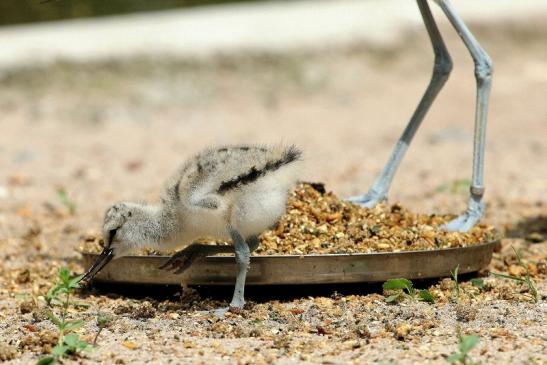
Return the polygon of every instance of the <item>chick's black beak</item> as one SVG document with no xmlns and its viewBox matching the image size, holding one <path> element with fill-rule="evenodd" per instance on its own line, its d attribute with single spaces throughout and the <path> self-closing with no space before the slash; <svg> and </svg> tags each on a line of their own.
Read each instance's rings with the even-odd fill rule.
<svg viewBox="0 0 547 365">
<path fill-rule="evenodd" d="M 81 280 L 82 281 L 87 284 L 98 274 L 101 269 L 105 266 L 112 260 L 114 256 L 113 249 L 108 247 L 103 249 L 103 250 L 91 267 L 85 273 Z"/>
</svg>

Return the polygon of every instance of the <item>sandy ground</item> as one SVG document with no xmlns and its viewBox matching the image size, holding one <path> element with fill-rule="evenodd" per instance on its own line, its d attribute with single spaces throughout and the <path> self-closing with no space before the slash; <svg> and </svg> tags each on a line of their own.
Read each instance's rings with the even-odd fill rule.
<svg viewBox="0 0 547 365">
<path fill-rule="evenodd" d="M 219 56 L 206 62 L 162 58 L 113 61 L 96 64 L 60 64 L 44 69 L 26 69 L 5 74 L 0 81 L 0 245 L 1 249 L 0 334 L 2 350 L 13 363 L 30 363 L 49 347 L 51 325 L 35 310 L 21 314 L 25 294 L 44 295 L 59 265 L 68 264 L 73 271 L 82 271 L 80 256 L 75 250 L 82 235 L 98 229 L 105 209 L 116 200 L 156 200 L 163 180 L 187 157 L 207 145 L 246 142 L 282 142 L 299 144 L 307 156 L 304 179 L 324 182 L 341 197 L 365 191 L 382 167 L 428 80 L 433 56 L 423 33 L 409 33 L 406 40 L 392 51 L 361 46 L 278 55 Z M 470 355 L 482 363 L 532 364 L 546 362 L 545 297 L 536 304 L 524 299 L 508 281 L 492 278 L 493 291 L 473 297 L 471 284 L 465 284 L 468 293 L 459 305 L 446 299 L 442 283 L 427 283 L 439 292 L 437 305 L 407 301 L 397 305 L 385 304 L 379 288 L 353 287 L 346 293 L 333 295 L 322 292 L 283 293 L 279 302 L 257 287 L 244 314 L 216 322 L 207 310 L 226 303 L 230 291 L 207 300 L 211 292 L 201 293 L 202 298 L 161 294 L 144 299 L 134 293 L 110 294 L 106 290 L 80 294 L 79 300 L 92 304 L 72 314 L 87 320 L 83 334 L 96 332 L 95 316 L 99 309 L 115 317 L 114 325 L 101 333 L 97 349 L 74 361 L 88 363 L 186 362 L 191 363 L 399 363 L 446 363 L 445 357 L 457 348 L 456 329 L 481 335 L 481 343 Z M 524 248 L 524 257 L 539 268 L 546 252 L 547 128 L 547 57 L 545 25 L 534 23 L 476 30 L 478 36 L 496 63 L 489 123 L 486 168 L 486 221 L 515 237 L 504 240 L 492 269 L 508 271 L 512 244 Z M 460 187 L 470 178 L 475 88 L 471 61 L 455 34 L 444 28 L 455 63 L 454 73 L 421 128 L 393 184 L 390 200 L 420 212 L 457 213 L 465 208 L 466 191 Z M 58 198 L 57 190 L 64 189 L 77 208 L 72 215 Z M 545 293 L 545 271 L 534 277 L 541 293 Z M 397 332 L 400 324 L 412 326 L 408 336 Z M 539 244 L 523 240 L 532 233 L 539 234 Z M 464 314 L 466 306 L 472 308 L 473 315 Z"/>
</svg>

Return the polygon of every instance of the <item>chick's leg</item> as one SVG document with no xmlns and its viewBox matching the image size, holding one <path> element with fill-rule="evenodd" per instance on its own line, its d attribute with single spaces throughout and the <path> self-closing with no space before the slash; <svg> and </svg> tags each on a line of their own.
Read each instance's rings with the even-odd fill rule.
<svg viewBox="0 0 547 365">
<path fill-rule="evenodd" d="M 175 274 L 180 274 L 190 267 L 197 259 L 207 256 L 222 253 L 230 253 L 234 252 L 234 246 L 228 245 L 209 245 L 197 243 L 194 243 L 190 245 L 174 254 L 166 263 L 159 267 L 161 270 L 174 271 Z"/>
<path fill-rule="evenodd" d="M 247 272 L 249 267 L 251 247 L 254 249 L 257 247 L 258 239 L 250 239 L 249 245 L 238 232 L 232 229 L 230 233 L 234 246 L 237 269 L 237 274 L 234 292 L 230 306 L 230 311 L 234 311 L 236 312 L 242 310 L 244 306 L 244 290 Z"/>
</svg>

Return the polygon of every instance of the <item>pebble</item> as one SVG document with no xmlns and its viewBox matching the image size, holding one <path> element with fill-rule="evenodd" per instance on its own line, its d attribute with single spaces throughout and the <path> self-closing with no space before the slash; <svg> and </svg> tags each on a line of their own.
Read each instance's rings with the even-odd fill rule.
<svg viewBox="0 0 547 365">
<path fill-rule="evenodd" d="M 176 319 L 180 318 L 180 315 L 177 313 L 176 313 L 172 312 L 174 313 L 169 313 L 168 317 L 171 319 L 175 320 Z"/>
<path fill-rule="evenodd" d="M 396 338 L 400 340 L 404 340 L 409 334 L 412 328 L 412 326 L 407 323 L 401 323 L 396 327 L 395 332 Z"/>
</svg>

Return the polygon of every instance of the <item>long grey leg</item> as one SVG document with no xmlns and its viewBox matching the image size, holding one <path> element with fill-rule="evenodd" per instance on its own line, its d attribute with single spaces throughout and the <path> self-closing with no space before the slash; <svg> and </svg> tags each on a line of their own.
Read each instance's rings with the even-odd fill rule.
<svg viewBox="0 0 547 365">
<path fill-rule="evenodd" d="M 250 253 L 258 247 L 259 241 L 257 237 L 252 237 L 248 239 L 248 244 L 237 231 L 231 230 L 230 234 L 235 248 L 235 257 L 238 271 L 232 300 L 230 304 L 230 311 L 240 311 L 244 306 L 244 290 L 246 277 L 250 262 Z"/>
<path fill-rule="evenodd" d="M 491 87 L 493 66 L 490 58 L 474 37 L 467 27 L 456 13 L 449 0 L 435 0 L 439 5 L 449 20 L 460 36 L 472 56 L 474 63 L 474 67 L 477 89 L 475 118 L 474 139 L 473 166 L 472 179 L 470 190 L 470 197 L 467 210 L 461 215 L 452 221 L 446 224 L 444 228 L 451 231 L 467 231 L 475 225 L 480 219 L 484 212 L 484 204 L 482 200 L 484 189 L 483 179 L 484 161 L 485 137 L 489 99 Z"/>
<path fill-rule="evenodd" d="M 452 62 L 449 54 L 431 13 L 427 0 L 416 0 L 421 13 L 422 18 L 430 38 L 435 57 L 432 78 L 423 96 L 409 122 L 397 143 L 388 161 L 380 175 L 378 176 L 370 189 L 366 194 L 349 198 L 349 200 L 357 204 L 367 207 L 371 207 L 386 199 L 388 191 L 396 171 L 402 160 L 417 130 L 433 102 L 447 80 L 452 69 Z"/>
</svg>

